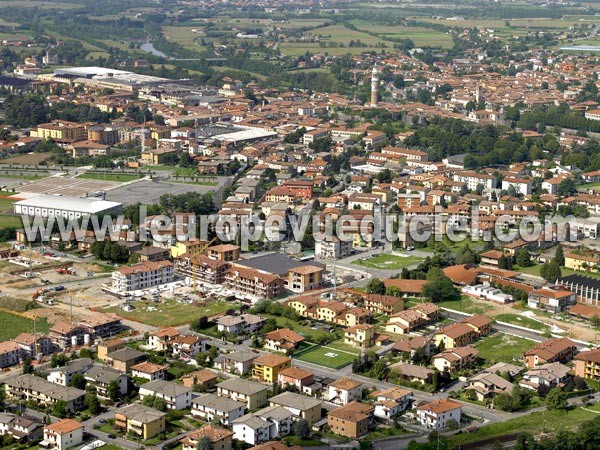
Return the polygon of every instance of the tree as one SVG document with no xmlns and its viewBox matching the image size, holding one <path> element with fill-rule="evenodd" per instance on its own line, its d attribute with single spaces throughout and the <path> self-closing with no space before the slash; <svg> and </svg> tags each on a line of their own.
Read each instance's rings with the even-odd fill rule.
<svg viewBox="0 0 600 450">
<path fill-rule="evenodd" d="M 69 414 L 70 412 L 68 408 L 67 403 L 63 400 L 58 400 L 53 406 L 52 411 L 52 415 L 59 418 L 66 418 Z"/>
<path fill-rule="evenodd" d="M 547 281 L 553 283 L 562 276 L 561 269 L 558 263 L 553 259 L 548 263 L 544 263 L 540 270 L 540 275 Z"/>
<path fill-rule="evenodd" d="M 107 394 L 111 401 L 115 402 L 120 398 L 121 394 L 119 383 L 117 380 L 114 380 L 109 383 L 109 385 L 107 389 Z"/>
<path fill-rule="evenodd" d="M 163 398 L 157 397 L 156 396 L 153 402 L 152 407 L 158 410 L 163 412 L 167 410 L 167 405 L 166 401 Z"/>
<path fill-rule="evenodd" d="M 23 363 L 22 369 L 22 373 L 25 374 L 32 374 L 34 370 L 32 363 L 30 358 L 26 358 Z"/>
<path fill-rule="evenodd" d="M 86 407 L 91 411 L 89 412 L 93 415 L 97 415 L 101 410 L 101 405 L 96 394 L 90 393 L 89 392 L 86 396 L 85 403 L 86 401 Z"/>
<path fill-rule="evenodd" d="M 562 411 L 566 410 L 568 405 L 568 401 L 567 396 L 565 392 L 558 388 L 554 388 L 547 394 L 546 399 L 547 409 L 550 411 Z"/>
<path fill-rule="evenodd" d="M 528 267 L 532 264 L 531 259 L 529 252 L 526 248 L 522 248 L 517 251 L 516 256 L 516 262 L 519 266 L 524 267 Z"/>
<path fill-rule="evenodd" d="M 386 291 L 386 288 L 384 283 L 378 278 L 373 278 L 367 283 L 366 288 L 366 293 L 369 294 L 374 294 L 385 295 Z"/>
<path fill-rule="evenodd" d="M 498 266 L 500 269 L 511 270 L 512 268 L 512 259 L 510 256 L 502 255 L 498 260 Z"/>
<path fill-rule="evenodd" d="M 198 441 L 197 446 L 196 445 L 197 450 L 213 450 L 214 448 L 213 442 L 211 440 L 208 436 L 204 436 Z"/>
<path fill-rule="evenodd" d="M 564 266 L 565 262 L 564 252 L 562 247 L 563 246 L 559 245 L 555 253 L 554 259 L 557 263 L 560 266 Z"/>
<path fill-rule="evenodd" d="M 85 389 L 87 383 L 83 375 L 79 373 L 74 373 L 76 374 L 73 374 L 69 383 L 69 386 L 72 387 L 79 389 Z"/>
<path fill-rule="evenodd" d="M 305 419 L 301 419 L 296 422 L 294 430 L 296 436 L 298 436 L 302 439 L 305 440 L 309 438 L 310 436 L 310 427 L 308 423 Z"/>
<path fill-rule="evenodd" d="M 431 280 L 428 273 L 428 277 L 429 281 L 424 285 L 422 292 L 423 296 L 427 298 L 433 303 L 450 300 L 456 300 L 460 299 L 460 293 L 453 285 L 452 281 L 440 271 Z"/>
</svg>

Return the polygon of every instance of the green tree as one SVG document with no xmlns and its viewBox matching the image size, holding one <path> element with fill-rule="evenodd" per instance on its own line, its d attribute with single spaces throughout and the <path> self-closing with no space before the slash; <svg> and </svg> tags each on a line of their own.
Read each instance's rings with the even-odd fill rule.
<svg viewBox="0 0 600 450">
<path fill-rule="evenodd" d="M 208 436 L 204 436 L 198 441 L 197 446 L 196 445 L 197 450 L 213 450 L 214 448 L 213 442 L 211 440 Z"/>
<path fill-rule="evenodd" d="M 156 396 L 153 402 L 152 407 L 158 410 L 163 412 L 167 410 L 167 405 L 166 401 L 163 398 L 157 397 Z"/>
<path fill-rule="evenodd" d="M 554 259 L 547 263 L 543 264 L 540 270 L 540 275 L 547 281 L 552 283 L 556 282 L 556 280 L 561 278 L 562 274 L 561 269 L 558 263 Z"/>
<path fill-rule="evenodd" d="M 516 256 L 516 262 L 519 266 L 524 267 L 528 267 L 532 264 L 531 259 L 529 252 L 526 248 L 522 248 L 517 251 Z"/>
<path fill-rule="evenodd" d="M 121 394 L 119 383 L 117 380 L 114 380 L 109 383 L 109 385 L 107 389 L 107 394 L 111 401 L 115 402 L 120 398 Z"/>
<path fill-rule="evenodd" d="M 563 411 L 567 409 L 568 405 L 568 401 L 567 396 L 565 392 L 558 388 L 554 388 L 547 394 L 546 399 L 547 409 L 551 411 Z"/>
<path fill-rule="evenodd" d="M 428 281 L 424 286 L 422 292 L 423 296 L 427 298 L 434 303 L 444 301 L 460 299 L 460 292 L 454 286 L 451 280 L 441 272 L 434 275 L 434 277 L 430 279 L 428 273 Z"/>
<path fill-rule="evenodd" d="M 366 286 L 366 290 L 365 290 L 367 294 L 376 294 L 385 295 L 386 291 L 386 288 L 384 283 L 378 278 L 374 278 L 370 279 Z"/>
<path fill-rule="evenodd" d="M 85 389 L 87 383 L 83 375 L 78 373 L 74 373 L 76 374 L 73 374 L 69 383 L 69 386 L 72 387 L 79 389 Z"/>
<path fill-rule="evenodd" d="M 305 419 L 299 419 L 295 424 L 294 431 L 295 435 L 300 437 L 301 439 L 305 440 L 309 438 L 310 436 L 310 427 L 308 423 Z"/>
<path fill-rule="evenodd" d="M 102 410 L 101 405 L 96 394 L 92 393 L 88 393 L 85 400 L 86 406 L 90 411 L 91 415 L 96 415 Z"/>
<path fill-rule="evenodd" d="M 554 258 L 558 265 L 562 267 L 565 263 L 564 251 L 561 245 L 559 245 L 556 250 Z"/>
<path fill-rule="evenodd" d="M 54 404 L 52 410 L 52 415 L 59 418 L 67 418 L 70 413 L 70 411 L 68 407 L 66 402 L 62 400 L 60 400 L 55 403 Z"/>
</svg>

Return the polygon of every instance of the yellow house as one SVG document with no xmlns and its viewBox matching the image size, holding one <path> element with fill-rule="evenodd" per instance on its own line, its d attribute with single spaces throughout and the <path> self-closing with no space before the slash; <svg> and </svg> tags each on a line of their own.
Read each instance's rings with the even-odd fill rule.
<svg viewBox="0 0 600 450">
<path fill-rule="evenodd" d="M 375 344 L 375 328 L 373 325 L 365 324 L 359 324 L 352 327 L 346 329 L 344 335 L 344 343 L 357 347 L 365 349 L 371 347 Z"/>
<path fill-rule="evenodd" d="M 595 270 L 600 264 L 600 257 L 592 256 L 591 254 L 587 255 L 580 255 L 573 253 L 565 253 L 565 267 L 575 270 L 580 271 L 584 271 Z"/>
<path fill-rule="evenodd" d="M 141 153 L 140 160 L 143 164 L 148 165 L 158 165 L 162 163 L 168 159 L 168 155 L 172 155 L 177 153 L 177 149 L 167 148 L 160 148 L 156 149 L 147 150 Z"/>
<path fill-rule="evenodd" d="M 170 253 L 172 258 L 176 258 L 184 254 L 187 254 L 191 256 L 195 256 L 201 254 L 206 254 L 207 249 L 206 246 L 209 243 L 206 241 L 197 239 L 195 240 L 191 240 L 178 242 L 170 248 Z"/>
<path fill-rule="evenodd" d="M 277 381 L 279 372 L 287 368 L 291 367 L 291 358 L 277 354 L 269 353 L 254 359 L 254 366 L 252 372 L 253 377 L 263 382 L 271 384 Z"/>
<path fill-rule="evenodd" d="M 122 429 L 127 433 L 135 434 L 144 440 L 152 438 L 164 432 L 166 428 L 166 423 L 165 419 L 166 413 L 161 412 L 153 408 L 138 404 L 133 404 L 122 407 L 115 412 L 115 426 Z"/>
<path fill-rule="evenodd" d="M 318 299 L 314 297 L 309 297 L 305 298 L 298 298 L 289 301 L 285 304 L 295 310 L 300 316 L 305 317 L 307 316 L 307 311 L 311 308 L 318 303 Z"/>
<path fill-rule="evenodd" d="M 151 130 L 151 138 L 156 141 L 160 139 L 169 139 L 171 136 L 171 129 L 168 127 L 152 127 Z"/>
<path fill-rule="evenodd" d="M 320 320 L 330 322 L 335 322 L 337 316 L 342 313 L 347 309 L 346 305 L 340 302 L 332 301 L 318 307 L 317 310 L 317 319 Z"/>
</svg>

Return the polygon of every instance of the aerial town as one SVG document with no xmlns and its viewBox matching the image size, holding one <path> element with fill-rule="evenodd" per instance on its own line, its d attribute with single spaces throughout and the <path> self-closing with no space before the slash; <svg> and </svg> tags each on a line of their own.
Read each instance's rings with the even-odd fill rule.
<svg viewBox="0 0 600 450">
<path fill-rule="evenodd" d="M 0 6 L 0 449 L 310 450 L 453 449 L 584 450 L 600 448 L 600 40 L 600 10 L 596 3 L 474 1 L 441 3 L 248 1 L 242 2 L 136 0 L 116 2 L 6 0 Z"/>
</svg>

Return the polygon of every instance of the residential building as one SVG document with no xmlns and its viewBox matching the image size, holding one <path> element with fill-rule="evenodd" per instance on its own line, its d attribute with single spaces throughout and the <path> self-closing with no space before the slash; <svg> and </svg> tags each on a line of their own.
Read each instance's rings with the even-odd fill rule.
<svg viewBox="0 0 600 450">
<path fill-rule="evenodd" d="M 212 259 L 205 255 L 190 256 L 189 254 L 184 254 L 177 257 L 174 262 L 174 267 L 175 275 L 181 277 L 187 277 L 191 280 L 196 280 L 196 283 L 215 285 L 222 285 L 225 281 L 225 275 L 231 264 L 220 260 Z"/>
<path fill-rule="evenodd" d="M 575 375 L 582 378 L 600 381 L 600 348 L 587 351 L 583 351 L 579 353 L 574 357 L 575 365 Z"/>
<path fill-rule="evenodd" d="M 374 400 L 374 416 L 386 420 L 391 419 L 407 409 L 410 405 L 410 401 L 413 394 L 411 391 L 397 387 L 393 387 L 391 388 L 374 392 L 370 395 Z"/>
<path fill-rule="evenodd" d="M 139 436 L 140 439 L 145 440 L 150 439 L 162 433 L 166 430 L 166 413 L 162 412 L 150 407 L 139 404 L 131 404 L 122 407 L 116 410 L 114 418 L 116 427 L 123 429 L 124 432 L 133 434 Z"/>
<path fill-rule="evenodd" d="M 12 436 L 17 442 L 26 443 L 35 441 L 43 437 L 43 424 L 41 420 L 31 416 L 27 417 L 23 416 L 14 416 L 9 424 L 8 435 Z"/>
<path fill-rule="evenodd" d="M 287 391 L 268 399 L 270 406 L 279 406 L 285 408 L 297 418 L 295 419 L 304 419 L 311 425 L 320 420 L 321 416 L 321 409 L 323 402 L 315 398 Z"/>
<path fill-rule="evenodd" d="M 135 365 L 131 367 L 132 377 L 143 379 L 150 381 L 159 380 L 165 380 L 168 367 L 163 365 L 152 363 L 147 361 Z"/>
<path fill-rule="evenodd" d="M 222 353 L 215 358 L 214 366 L 221 371 L 227 373 L 239 375 L 243 375 L 250 371 L 254 363 L 254 360 L 260 356 L 256 353 L 249 351 L 237 351 L 235 352 L 226 354 Z"/>
<path fill-rule="evenodd" d="M 347 437 L 352 439 L 356 439 L 366 435 L 370 427 L 374 420 L 374 406 L 357 402 L 351 402 L 351 403 L 329 411 L 327 415 L 327 422 L 332 433 Z"/>
<path fill-rule="evenodd" d="M 50 450 L 63 450 L 80 445 L 83 441 L 83 436 L 84 428 L 83 424 L 72 419 L 62 419 L 57 422 L 50 424 L 44 426 L 44 435 L 42 442 L 40 442 L 39 447 Z"/>
<path fill-rule="evenodd" d="M 240 267 L 232 267 L 226 271 L 225 278 L 225 285 L 230 289 L 242 296 L 248 296 L 258 299 L 274 299 L 284 294 L 284 281 L 276 275 L 268 273 L 264 273 L 256 269 Z"/>
<path fill-rule="evenodd" d="M 343 377 L 329 384 L 327 387 L 326 397 L 327 401 L 341 405 L 345 405 L 353 401 L 359 401 L 362 397 L 364 386 L 361 382 L 345 377 Z"/>
<path fill-rule="evenodd" d="M 147 356 L 146 353 L 127 347 L 110 353 L 107 356 L 106 364 L 111 367 L 124 373 L 130 372 L 132 366 L 147 360 Z"/>
<path fill-rule="evenodd" d="M 441 329 L 435 333 L 435 342 L 437 347 L 442 343 L 444 344 L 444 348 L 449 349 L 466 346 L 470 344 L 477 338 L 478 334 L 472 327 L 464 323 L 454 323 Z"/>
<path fill-rule="evenodd" d="M 423 426 L 437 430 L 446 429 L 450 421 L 454 421 L 460 425 L 461 419 L 462 405 L 454 400 L 448 399 L 440 399 L 433 402 L 418 406 L 416 410 L 417 415 L 417 419 Z"/>
<path fill-rule="evenodd" d="M 76 411 L 83 408 L 85 399 L 86 392 L 80 389 L 58 385 L 30 374 L 23 374 L 10 377 L 4 380 L 4 385 L 7 401 L 18 401 L 22 400 L 35 402 L 42 406 L 52 407 L 57 401 L 64 401 L 67 408 L 71 411 Z"/>
<path fill-rule="evenodd" d="M 465 324 L 471 328 L 476 332 L 478 337 L 486 336 L 491 333 L 493 320 L 483 315 L 475 315 L 464 318 L 460 322 Z"/>
<path fill-rule="evenodd" d="M 352 252 L 352 241 L 340 240 L 336 235 L 315 241 L 315 257 L 319 259 L 337 259 L 349 256 Z"/>
<path fill-rule="evenodd" d="M 397 334 L 406 334 L 418 329 L 429 325 L 439 320 L 439 309 L 434 303 L 422 303 L 390 316 L 385 328 L 386 332 Z"/>
<path fill-rule="evenodd" d="M 192 390 L 188 388 L 172 382 L 161 380 L 154 380 L 140 386 L 139 395 L 142 400 L 147 396 L 154 396 L 165 400 L 168 409 L 173 409 L 177 410 L 186 409 L 191 406 L 192 396 Z"/>
<path fill-rule="evenodd" d="M 22 333 L 11 340 L 15 343 L 21 348 L 21 350 L 24 356 L 34 359 L 38 354 L 49 355 L 55 351 L 55 347 L 48 336 L 37 334 L 35 336 L 31 333 Z M 10 347 L 7 347 L 3 350 L 10 352 Z M 8 356 L 8 357 L 10 361 L 10 356 Z"/>
<path fill-rule="evenodd" d="M 262 382 L 271 384 L 277 381 L 279 372 L 287 368 L 291 367 L 291 358 L 282 355 L 271 353 L 269 353 L 258 357 L 254 361 L 254 365 L 252 371 L 252 377 L 261 381 Z"/>
<path fill-rule="evenodd" d="M 403 310 L 404 308 L 405 301 L 399 297 L 393 296 L 373 294 L 368 294 L 364 296 L 364 307 L 371 312 L 377 314 L 393 315 Z"/>
<path fill-rule="evenodd" d="M 99 398 L 108 399 L 109 397 L 108 389 L 111 383 L 116 383 L 118 387 L 118 392 L 120 396 L 126 395 L 128 391 L 128 379 L 126 375 L 115 369 L 101 365 L 93 365 L 84 375 L 84 377 L 89 386 L 94 387 L 95 391 Z"/>
<path fill-rule="evenodd" d="M 352 346 L 360 348 L 365 349 L 372 347 L 375 343 L 375 326 L 367 324 L 357 324 L 344 330 L 344 343 Z"/>
<path fill-rule="evenodd" d="M 281 329 L 278 329 L 265 334 L 264 339 L 264 348 L 268 350 L 283 352 L 287 352 L 296 349 L 299 344 L 304 341 L 304 338 L 292 330 L 285 328 Z"/>
<path fill-rule="evenodd" d="M 245 403 L 247 409 L 252 410 L 265 406 L 267 403 L 267 395 L 269 388 L 262 384 L 242 379 L 232 378 L 217 384 L 217 396 L 229 398 L 233 400 Z"/>
<path fill-rule="evenodd" d="M 207 422 L 217 420 L 224 425 L 230 425 L 236 419 L 243 416 L 246 403 L 240 402 L 227 397 L 219 396 L 214 394 L 206 393 L 198 396 L 193 399 L 191 413 L 194 417 Z"/>
<path fill-rule="evenodd" d="M 173 282 L 174 276 L 173 264 L 169 261 L 159 261 L 155 262 L 146 262 L 122 267 L 113 272 L 112 277 L 112 288 L 117 292 L 124 293 L 136 290 L 142 290 Z"/>
<path fill-rule="evenodd" d="M 62 385 L 67 387 L 70 383 L 73 375 L 77 374 L 82 375 L 86 373 L 93 365 L 93 361 L 89 358 L 80 358 L 69 361 L 62 367 L 52 368 L 48 370 L 47 380 L 53 383 Z"/>
<path fill-rule="evenodd" d="M 554 338 L 542 342 L 538 344 L 532 349 L 526 352 L 525 353 L 525 363 L 528 368 L 532 368 L 546 363 L 559 362 L 564 363 L 570 361 L 577 352 L 577 347 L 574 342 L 567 338 Z"/>
<path fill-rule="evenodd" d="M 290 367 L 280 371 L 278 375 L 277 382 L 280 388 L 284 389 L 289 386 L 292 386 L 296 388 L 298 392 L 303 392 L 304 387 L 308 387 L 314 383 L 314 375 L 312 372 L 296 367 Z"/>
<path fill-rule="evenodd" d="M 181 377 L 182 385 L 188 388 L 193 389 L 198 387 L 205 390 L 210 389 L 216 386 L 218 378 L 215 373 L 205 369 L 195 371 L 187 374 Z"/>
<path fill-rule="evenodd" d="M 529 369 L 523 376 L 519 383 L 519 386 L 537 391 L 540 386 L 544 385 L 549 388 L 560 387 L 564 387 L 571 378 L 572 369 L 558 362 L 543 364 Z"/>
<path fill-rule="evenodd" d="M 474 391 L 477 398 L 477 400 L 484 402 L 491 400 L 497 395 L 501 393 L 511 394 L 514 386 L 512 383 L 496 373 L 491 373 L 487 371 L 484 371 L 470 378 L 465 390 L 470 390 Z"/>
<path fill-rule="evenodd" d="M 176 337 L 180 336 L 180 332 L 176 328 L 172 327 L 166 327 L 150 333 L 149 332 L 146 346 L 147 344 L 148 348 L 156 351 L 167 351 L 171 346 L 173 341 Z"/>
<path fill-rule="evenodd" d="M 277 406 L 270 406 L 254 413 L 245 415 L 233 421 L 232 426 L 234 438 L 252 445 L 283 437 L 291 432 L 293 416 L 287 409 Z"/>
<path fill-rule="evenodd" d="M 217 426 L 211 424 L 207 424 L 196 430 L 189 433 L 180 441 L 182 445 L 182 450 L 197 450 L 199 442 L 204 438 L 208 438 L 212 445 L 212 450 L 232 450 L 232 444 L 233 432 L 225 428 Z"/>
<path fill-rule="evenodd" d="M 236 245 L 228 244 L 222 244 L 207 248 L 208 253 L 208 257 L 213 260 L 221 261 L 226 262 L 230 262 L 235 261 L 239 259 L 240 251 L 240 247 Z"/>
<path fill-rule="evenodd" d="M 0 342 L 0 368 L 10 367 L 19 364 L 23 351 L 20 345 L 12 341 Z"/>
<path fill-rule="evenodd" d="M 390 366 L 390 370 L 396 373 L 400 377 L 408 381 L 423 384 L 427 384 L 431 383 L 434 371 L 428 368 L 422 366 L 406 363 L 399 362 L 401 363 L 396 363 Z"/>
<path fill-rule="evenodd" d="M 119 339 L 111 339 L 113 340 L 108 340 L 100 342 L 97 347 L 97 358 L 101 361 L 106 361 L 108 358 L 108 354 L 124 348 L 125 341 Z"/>
<path fill-rule="evenodd" d="M 265 319 L 257 315 L 251 314 L 243 314 L 238 316 L 228 315 L 217 318 L 217 327 L 218 331 L 239 335 L 248 334 L 253 334 L 262 328 L 265 322 Z"/>
<path fill-rule="evenodd" d="M 457 347 L 445 350 L 432 357 L 432 364 L 438 371 L 442 372 L 446 371 L 449 372 L 463 369 L 475 363 L 478 353 L 477 349 L 470 347 Z"/>
</svg>

